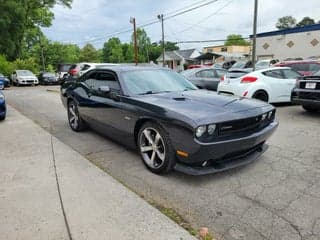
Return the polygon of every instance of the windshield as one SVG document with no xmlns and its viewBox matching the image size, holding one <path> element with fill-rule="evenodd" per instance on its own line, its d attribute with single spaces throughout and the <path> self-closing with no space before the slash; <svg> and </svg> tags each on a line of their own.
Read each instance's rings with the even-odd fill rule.
<svg viewBox="0 0 320 240">
<path fill-rule="evenodd" d="M 58 71 L 63 72 L 68 72 L 69 70 L 72 65 L 70 64 L 60 64 L 62 65 L 58 65 Z"/>
<path fill-rule="evenodd" d="M 46 77 L 55 77 L 55 74 L 53 73 L 43 73 L 43 76 Z"/>
<path fill-rule="evenodd" d="M 182 91 L 189 90 L 193 90 L 198 89 L 194 85 L 185 79 L 184 77 L 177 73 L 169 70 L 155 69 L 150 69 L 146 70 L 135 70 L 122 73 L 122 76 L 124 84 L 129 93 L 133 95 L 142 94 L 149 94 L 163 92 Z"/>
<path fill-rule="evenodd" d="M 244 68 L 245 66 L 245 62 L 236 62 L 233 66 L 232 64 L 232 68 Z"/>
<path fill-rule="evenodd" d="M 190 69 L 180 72 L 180 74 L 184 76 L 188 76 L 197 71 L 199 70 L 195 68 L 194 69 Z"/>
<path fill-rule="evenodd" d="M 34 75 L 31 71 L 27 70 L 18 70 L 17 73 L 17 75 L 22 76 L 34 76 Z"/>
<path fill-rule="evenodd" d="M 258 61 L 256 64 L 257 67 L 269 66 L 269 61 Z"/>
</svg>

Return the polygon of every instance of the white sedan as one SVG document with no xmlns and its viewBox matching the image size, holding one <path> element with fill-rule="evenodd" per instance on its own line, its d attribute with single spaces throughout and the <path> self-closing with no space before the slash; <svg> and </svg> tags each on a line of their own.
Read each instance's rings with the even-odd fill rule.
<svg viewBox="0 0 320 240">
<path fill-rule="evenodd" d="M 275 68 L 264 69 L 249 73 L 237 78 L 231 78 L 226 75 L 221 80 L 218 86 L 217 93 L 222 94 L 235 95 L 249 98 L 253 98 L 272 103 L 286 102 L 290 102 L 291 92 L 294 87 L 296 83 L 297 78 L 301 76 L 300 74 L 287 67 L 273 67 Z"/>
</svg>

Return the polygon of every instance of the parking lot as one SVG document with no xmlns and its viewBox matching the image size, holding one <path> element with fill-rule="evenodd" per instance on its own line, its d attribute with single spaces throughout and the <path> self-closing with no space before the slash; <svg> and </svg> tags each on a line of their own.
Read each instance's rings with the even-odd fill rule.
<svg viewBox="0 0 320 240">
<path fill-rule="evenodd" d="M 139 157 L 136 153 L 89 130 L 81 133 L 75 133 L 68 126 L 66 111 L 61 104 L 58 86 L 46 87 L 13 87 L 4 91 L 8 104 L 16 109 L 99 167 L 129 188 L 144 198 L 175 210 L 195 227 L 207 226 L 217 239 L 240 239 L 253 240 L 274 239 L 293 240 L 297 239 L 314 240 L 320 239 L 320 119 L 320 113 L 307 113 L 300 106 L 286 105 L 277 106 L 277 119 L 280 124 L 278 129 L 269 142 L 270 148 L 257 162 L 237 169 L 216 174 L 194 177 L 175 172 L 163 176 L 155 175 L 146 170 Z"/>
</svg>

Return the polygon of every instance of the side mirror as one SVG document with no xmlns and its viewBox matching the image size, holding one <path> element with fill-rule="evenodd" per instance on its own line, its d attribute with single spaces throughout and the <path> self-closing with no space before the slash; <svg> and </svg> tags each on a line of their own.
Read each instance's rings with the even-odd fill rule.
<svg viewBox="0 0 320 240">
<path fill-rule="evenodd" d="M 103 93 L 109 93 L 110 91 L 110 87 L 108 86 L 101 86 L 99 87 L 99 91 L 101 91 Z"/>
</svg>

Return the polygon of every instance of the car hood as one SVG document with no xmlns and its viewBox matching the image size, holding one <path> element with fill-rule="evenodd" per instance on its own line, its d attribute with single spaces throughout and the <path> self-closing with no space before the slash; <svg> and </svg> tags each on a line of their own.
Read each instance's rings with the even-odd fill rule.
<svg viewBox="0 0 320 240">
<path fill-rule="evenodd" d="M 144 107 L 159 111 L 159 113 L 165 113 L 168 117 L 178 115 L 180 120 L 181 116 L 182 116 L 192 122 L 194 126 L 211 123 L 215 123 L 245 118 L 255 116 L 271 110 L 273 108 L 270 104 L 257 100 L 250 99 L 232 96 L 227 96 L 219 95 L 215 92 L 203 90 L 192 90 L 194 91 L 174 92 L 159 94 L 154 94 L 139 96 L 134 99 L 144 103 Z"/>
<path fill-rule="evenodd" d="M 37 79 L 36 76 L 35 76 L 29 75 L 31 76 L 18 76 L 19 79 Z"/>
</svg>

